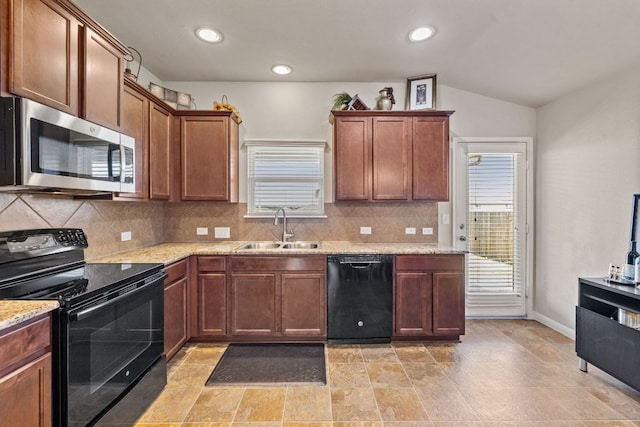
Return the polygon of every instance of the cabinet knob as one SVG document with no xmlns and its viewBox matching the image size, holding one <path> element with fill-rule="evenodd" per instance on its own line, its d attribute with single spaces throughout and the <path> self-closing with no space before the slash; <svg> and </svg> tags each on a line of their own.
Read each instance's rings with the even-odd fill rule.
<svg viewBox="0 0 640 427">
<path fill-rule="evenodd" d="M 362 321 L 358 321 L 357 324 L 360 328 L 361 327 L 364 325 L 364 322 Z"/>
<path fill-rule="evenodd" d="M 459 240 L 463 242 L 467 240 L 466 236 L 462 235 L 460 235 L 459 238 Z"/>
</svg>

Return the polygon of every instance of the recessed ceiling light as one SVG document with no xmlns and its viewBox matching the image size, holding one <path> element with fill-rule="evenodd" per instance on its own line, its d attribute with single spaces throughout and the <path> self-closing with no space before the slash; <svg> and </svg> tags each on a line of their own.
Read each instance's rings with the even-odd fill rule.
<svg viewBox="0 0 640 427">
<path fill-rule="evenodd" d="M 202 40 L 211 43 L 220 43 L 223 39 L 222 33 L 216 30 L 208 28 L 199 28 L 196 32 L 197 37 Z"/>
<path fill-rule="evenodd" d="M 420 42 L 428 39 L 432 37 L 436 32 L 434 28 L 429 26 L 424 26 L 415 29 L 410 32 L 409 37 L 410 41 L 415 42 Z"/>
<path fill-rule="evenodd" d="M 281 75 L 287 75 L 291 73 L 292 72 L 292 68 L 290 66 L 282 64 L 278 64 L 273 66 L 272 66 L 271 70 L 275 73 Z"/>
</svg>

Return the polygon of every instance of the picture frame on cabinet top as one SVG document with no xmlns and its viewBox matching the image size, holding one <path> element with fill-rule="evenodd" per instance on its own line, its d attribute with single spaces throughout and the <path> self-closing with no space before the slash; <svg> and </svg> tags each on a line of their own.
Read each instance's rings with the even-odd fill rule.
<svg viewBox="0 0 640 427">
<path fill-rule="evenodd" d="M 411 77 L 407 78 L 406 105 L 406 110 L 431 110 L 436 108 L 436 84 L 437 74 L 428 74 L 419 76 Z"/>
</svg>

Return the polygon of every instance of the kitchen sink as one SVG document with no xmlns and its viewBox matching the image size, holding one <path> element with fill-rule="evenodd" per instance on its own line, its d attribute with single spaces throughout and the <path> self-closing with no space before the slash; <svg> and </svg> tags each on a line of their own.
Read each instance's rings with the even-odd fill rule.
<svg viewBox="0 0 640 427">
<path fill-rule="evenodd" d="M 251 242 L 243 245 L 238 248 L 239 249 L 276 249 L 280 248 L 281 244 L 280 242 Z"/>
<path fill-rule="evenodd" d="M 287 249 L 316 249 L 320 246 L 319 242 L 318 242 L 296 241 L 298 242 L 285 242 L 282 244 L 282 248 Z"/>
<path fill-rule="evenodd" d="M 255 249 L 257 250 L 280 249 L 317 249 L 321 246 L 319 242 L 303 241 L 295 241 L 291 242 L 252 242 L 246 243 L 237 248 L 239 250 Z"/>
</svg>

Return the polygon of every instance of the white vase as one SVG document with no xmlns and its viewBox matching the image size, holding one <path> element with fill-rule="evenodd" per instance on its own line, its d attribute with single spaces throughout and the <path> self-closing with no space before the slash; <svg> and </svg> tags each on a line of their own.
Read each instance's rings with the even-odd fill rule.
<svg viewBox="0 0 640 427">
<path fill-rule="evenodd" d="M 392 108 L 392 102 L 389 96 L 388 95 L 387 90 L 384 89 L 379 91 L 380 96 L 378 100 L 378 109 L 381 110 L 391 110 Z"/>
</svg>

